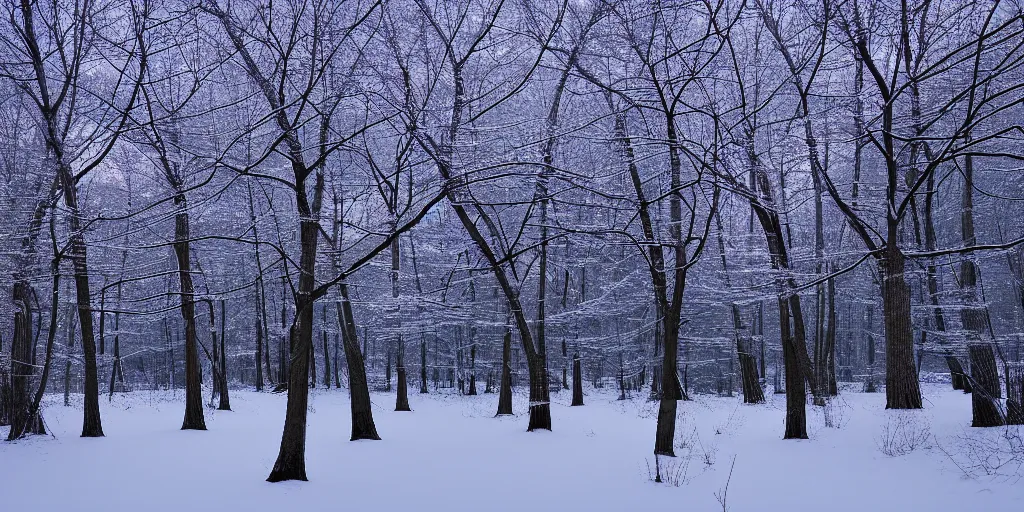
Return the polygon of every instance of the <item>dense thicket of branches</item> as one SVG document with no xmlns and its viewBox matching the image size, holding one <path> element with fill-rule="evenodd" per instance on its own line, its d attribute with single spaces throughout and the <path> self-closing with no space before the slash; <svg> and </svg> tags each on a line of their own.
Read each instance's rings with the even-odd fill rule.
<svg viewBox="0 0 1024 512">
<path fill-rule="evenodd" d="M 499 414 L 511 414 L 513 386 L 529 390 L 529 430 L 558 428 L 549 406 L 551 394 L 571 389 L 573 406 L 584 404 L 584 382 L 660 401 L 655 454 L 673 455 L 677 402 L 696 392 L 743 393 L 745 403 L 763 402 L 765 392 L 787 392 L 786 438 L 806 438 L 806 392 L 823 406 L 849 382 L 873 392 L 883 384 L 888 408 L 921 409 L 920 378 L 948 372 L 955 388 L 973 393 L 973 424 L 987 427 L 1020 420 L 1024 317 L 1022 118 L 1024 111 L 1024 19 L 1019 2 L 807 2 L 800 0 L 454 0 L 4 0 L 0 32 L 0 247 L 0 422 L 12 424 L 11 439 L 45 429 L 39 400 L 47 389 L 84 394 L 83 436 L 102 436 L 98 389 L 185 388 L 184 428 L 205 429 L 201 390 L 207 385 L 226 409 L 231 386 L 288 392 L 288 409 L 278 459 L 269 480 L 305 479 L 305 428 L 310 386 L 347 387 L 352 399 L 353 439 L 380 439 L 370 411 L 370 390 L 397 390 L 396 410 L 416 409 L 408 377 L 422 394 L 449 387 L 466 394 L 495 393 Z"/>
</svg>

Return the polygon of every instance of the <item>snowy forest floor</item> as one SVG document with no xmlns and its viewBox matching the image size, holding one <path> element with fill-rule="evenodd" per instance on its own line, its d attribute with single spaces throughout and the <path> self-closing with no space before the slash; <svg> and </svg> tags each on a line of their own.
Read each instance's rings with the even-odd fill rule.
<svg viewBox="0 0 1024 512">
<path fill-rule="evenodd" d="M 663 484 L 653 484 L 653 443 L 657 405 L 640 397 L 618 402 L 614 390 L 588 390 L 585 407 L 569 407 L 570 392 L 553 394 L 553 432 L 526 433 L 524 388 L 515 396 L 516 417 L 493 418 L 497 395 L 409 394 L 414 412 L 393 413 L 394 394 L 374 393 L 374 416 L 382 441 L 349 442 L 349 404 L 346 390 L 312 391 L 307 442 L 307 482 L 265 483 L 279 445 L 286 396 L 233 390 L 231 413 L 205 409 L 208 432 L 178 431 L 183 413 L 183 392 L 132 392 L 101 400 L 105 439 L 80 439 L 81 408 L 61 406 L 62 395 L 48 395 L 45 416 L 51 435 L 0 445 L 0 501 L 7 510 L 279 511 L 284 510 L 523 510 L 540 511 L 723 510 L 718 498 L 729 479 L 726 501 L 729 511 L 827 509 L 831 511 L 1024 510 L 1024 470 L 1005 429 L 970 429 L 971 397 L 938 385 L 924 385 L 926 410 L 914 412 L 884 411 L 885 393 L 844 392 L 828 410 L 838 428 L 826 426 L 823 408 L 808 406 L 808 441 L 783 441 L 784 395 L 769 395 L 768 405 L 745 406 L 739 397 L 697 396 L 680 406 L 675 459 L 662 457 Z"/>
</svg>

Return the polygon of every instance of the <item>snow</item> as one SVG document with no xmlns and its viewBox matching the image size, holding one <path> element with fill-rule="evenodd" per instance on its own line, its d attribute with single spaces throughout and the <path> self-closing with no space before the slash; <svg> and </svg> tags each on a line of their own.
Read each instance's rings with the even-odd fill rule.
<svg viewBox="0 0 1024 512">
<path fill-rule="evenodd" d="M 61 406 L 62 396 L 47 396 L 46 420 L 56 435 L 0 444 L 0 500 L 6 510 L 223 510 L 351 510 L 540 511 L 723 510 L 718 500 L 736 460 L 726 497 L 729 511 L 807 510 L 820 507 L 831 511 L 1024 510 L 1024 481 L 1012 474 L 969 476 L 955 464 L 964 439 L 977 435 L 997 436 L 1002 429 L 970 429 L 970 397 L 938 385 L 925 384 L 926 410 L 915 412 L 884 411 L 884 394 L 843 393 L 830 410 L 839 428 L 825 427 L 822 409 L 808 406 L 810 440 L 783 441 L 784 395 L 770 395 L 767 405 L 747 406 L 738 398 L 698 396 L 680 405 L 676 459 L 662 458 L 664 473 L 672 483 L 652 483 L 656 404 L 639 398 L 618 402 L 612 390 L 589 390 L 585 407 L 569 407 L 570 393 L 553 395 L 553 432 L 525 433 L 526 416 L 493 418 L 498 395 L 465 396 L 410 393 L 413 413 L 393 412 L 394 395 L 373 394 L 375 419 L 382 441 L 349 442 L 349 410 L 346 390 L 315 390 L 311 399 L 307 445 L 308 482 L 265 483 L 276 456 L 286 397 L 234 390 L 231 399 L 234 412 L 206 410 L 208 432 L 180 431 L 183 392 L 136 392 L 101 400 L 105 438 L 80 439 L 81 409 Z M 908 418 L 925 442 L 907 455 L 893 457 L 882 454 L 880 437 L 902 418 Z M 526 396 L 516 394 L 515 411 L 525 412 Z"/>
</svg>

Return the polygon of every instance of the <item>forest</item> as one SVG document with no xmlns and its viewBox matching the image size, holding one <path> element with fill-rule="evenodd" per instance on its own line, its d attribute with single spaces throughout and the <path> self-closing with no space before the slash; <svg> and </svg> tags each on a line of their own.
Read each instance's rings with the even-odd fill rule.
<svg viewBox="0 0 1024 512">
<path fill-rule="evenodd" d="M 47 510 L 81 506 L 122 510 L 151 499 L 155 510 L 180 510 L 190 492 L 154 490 L 180 477 L 212 509 L 242 506 L 230 496 L 249 492 L 249 510 L 343 503 L 350 486 L 377 493 L 349 503 L 358 509 L 441 508 L 466 511 L 504 493 L 493 508 L 626 510 L 645 503 L 707 510 L 800 509 L 821 490 L 799 498 L 796 489 L 849 485 L 848 510 L 930 510 L 919 495 L 940 484 L 934 506 L 1000 510 L 1024 496 L 1024 344 L 1024 1 L 1007 0 L 2 0 L 0 22 L 0 436 L 0 500 Z M 73 481 L 79 503 L 48 494 L 56 481 Z M 338 483 L 340 492 L 314 487 L 317 481 Z"/>
</svg>

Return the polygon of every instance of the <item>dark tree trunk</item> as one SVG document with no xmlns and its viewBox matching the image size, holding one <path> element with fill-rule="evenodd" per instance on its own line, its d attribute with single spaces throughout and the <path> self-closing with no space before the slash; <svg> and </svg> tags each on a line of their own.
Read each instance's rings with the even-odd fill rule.
<svg viewBox="0 0 1024 512">
<path fill-rule="evenodd" d="M 326 389 L 329 389 L 331 384 L 331 364 L 328 343 L 328 335 L 326 327 L 326 319 L 327 315 L 326 310 L 326 306 L 322 306 L 322 316 L 323 320 L 322 325 L 322 343 L 324 367 L 324 375 L 323 384 Z"/>
<path fill-rule="evenodd" d="M 309 349 L 309 384 L 311 388 L 315 388 L 317 380 L 315 345 L 311 342 Z"/>
<path fill-rule="evenodd" d="M 220 316 L 221 320 L 220 333 L 220 353 L 219 372 L 220 376 L 219 380 L 220 398 L 218 406 L 218 410 L 231 410 L 229 397 L 228 384 L 228 369 L 226 363 L 226 323 L 225 300 L 220 300 Z"/>
<path fill-rule="evenodd" d="M 185 328 L 185 413 L 181 430 L 206 430 L 201 393 L 200 363 L 198 353 L 197 333 L 195 319 L 194 289 L 192 280 L 190 254 L 190 228 L 185 195 L 180 193 L 174 197 L 177 210 L 175 218 L 175 241 L 173 246 L 178 266 L 181 305 L 180 309 Z"/>
<path fill-rule="evenodd" d="M 78 203 L 77 186 L 71 169 L 61 161 L 62 156 L 58 155 L 57 159 L 62 191 L 68 211 L 68 226 L 70 233 L 69 243 L 76 290 L 76 296 L 85 368 L 84 397 L 84 411 L 82 437 L 102 437 L 103 433 L 98 398 L 98 374 L 92 312 L 90 301 L 89 271 L 87 260 L 87 251 Z"/>
<path fill-rule="evenodd" d="M 743 389 L 744 403 L 751 404 L 757 404 L 765 402 L 764 394 L 758 379 L 756 362 L 754 357 L 739 339 L 737 342 L 737 350 L 740 367 L 741 377 L 741 384 Z"/>
<path fill-rule="evenodd" d="M 679 321 L 670 309 L 663 320 L 664 326 L 664 352 L 661 373 L 663 379 L 656 430 L 655 455 L 661 455 L 674 456 L 674 440 L 677 405 L 677 401 L 683 399 L 683 395 L 677 371 L 678 326 Z"/>
<path fill-rule="evenodd" d="M 263 359 L 263 329 L 261 319 L 257 315 L 256 324 L 256 341 L 255 364 L 255 388 L 257 392 L 263 391 L 264 382 L 262 361 Z"/>
<path fill-rule="evenodd" d="M 786 393 L 786 414 L 784 439 L 807 439 L 806 424 L 806 397 L 804 385 L 805 378 L 801 371 L 797 353 L 798 348 L 790 329 L 790 301 L 780 298 L 779 303 L 781 339 L 783 353 Z"/>
<path fill-rule="evenodd" d="M 961 321 L 966 331 L 972 383 L 972 426 L 979 427 L 1002 426 L 1005 422 L 1000 408 L 999 399 L 1001 395 L 997 364 L 995 359 L 993 333 L 986 331 L 986 307 L 980 299 L 978 291 L 978 267 L 969 254 L 961 262 L 959 284 L 964 306 L 961 312 Z M 961 214 L 962 242 L 965 247 L 976 246 L 976 240 L 973 213 L 973 160 L 971 156 L 966 156 L 963 173 L 965 180 L 962 191 Z"/>
<path fill-rule="evenodd" d="M 983 343 L 973 343 L 968 346 L 971 366 L 971 377 L 973 382 L 972 403 L 972 427 L 992 427 L 1001 426 L 1005 423 L 1002 412 L 999 407 L 998 402 L 1001 395 L 998 373 L 995 357 L 991 345 Z"/>
<path fill-rule="evenodd" d="M 428 393 L 427 376 L 427 354 L 425 341 L 421 341 L 420 362 L 420 388 L 419 392 L 422 394 Z"/>
<path fill-rule="evenodd" d="M 356 328 L 352 313 L 347 284 L 343 282 L 339 284 L 342 300 L 336 307 L 342 332 L 342 341 L 349 373 L 349 383 L 352 423 L 351 440 L 367 439 L 376 440 L 380 439 L 374 424 L 363 356 L 358 344 Z"/>
<path fill-rule="evenodd" d="M 308 406 L 309 372 L 309 358 L 312 352 L 312 335 L 315 300 L 312 294 L 315 286 L 315 267 L 319 226 L 319 214 L 324 183 L 323 174 L 317 172 L 312 205 L 308 202 L 305 180 L 309 170 L 293 155 L 292 164 L 296 182 L 295 195 L 297 211 L 300 220 L 300 253 L 298 287 L 295 293 L 295 317 L 289 332 L 289 350 L 291 361 L 288 370 L 288 393 L 285 422 L 279 454 L 267 481 L 272 482 L 287 480 L 307 480 L 305 469 L 305 447 Z"/>
<path fill-rule="evenodd" d="M 469 385 L 469 389 L 467 394 L 473 396 L 477 395 L 475 372 L 476 346 L 474 338 L 473 343 L 470 348 L 470 368 Z"/>
<path fill-rule="evenodd" d="M 567 343 L 563 338 L 561 345 L 561 353 L 563 362 L 562 375 L 562 389 L 569 389 L 568 376 L 567 377 L 568 371 L 567 367 L 565 363 L 568 359 L 567 354 Z M 568 271 L 566 274 L 566 288 L 568 285 Z"/>
<path fill-rule="evenodd" d="M 30 409 L 30 421 L 36 424 L 28 426 L 34 434 L 45 435 L 45 429 L 40 410 L 40 405 L 46 389 L 52 364 L 52 358 L 58 322 L 59 293 L 60 287 L 59 258 L 55 258 L 51 264 L 52 281 L 51 298 L 51 304 L 49 316 L 49 324 L 44 363 L 38 387 Z M 53 233 L 53 220 L 51 216 L 51 233 Z"/>
<path fill-rule="evenodd" d="M 396 363 L 397 375 L 396 411 L 411 411 L 408 398 L 407 374 L 404 362 L 404 344 L 400 338 L 399 343 Z"/>
<path fill-rule="evenodd" d="M 895 239 L 891 239 L 886 246 L 880 264 L 883 281 L 882 287 L 884 320 L 886 336 L 886 409 L 922 409 L 920 389 L 914 362 L 911 314 L 910 290 L 904 275 L 905 257 L 897 245 Z"/>
<path fill-rule="evenodd" d="M 32 343 L 32 317 L 31 298 L 32 292 L 28 281 L 18 280 L 13 285 L 13 304 L 17 309 L 14 316 L 14 335 L 11 342 L 11 359 L 9 391 L 7 392 L 8 416 L 10 426 L 7 441 L 15 440 L 31 430 L 33 420 L 31 407 L 32 401 L 29 388 L 34 369 L 31 363 Z"/>
<path fill-rule="evenodd" d="M 497 416 L 513 414 L 512 407 L 511 376 L 511 328 L 506 328 L 503 340 L 501 378 L 499 390 L 499 396 Z"/>
<path fill-rule="evenodd" d="M 573 370 L 572 387 L 572 399 L 571 406 L 584 406 L 582 383 L 582 373 L 580 356 L 577 352 L 574 356 L 572 366 Z"/>
</svg>

